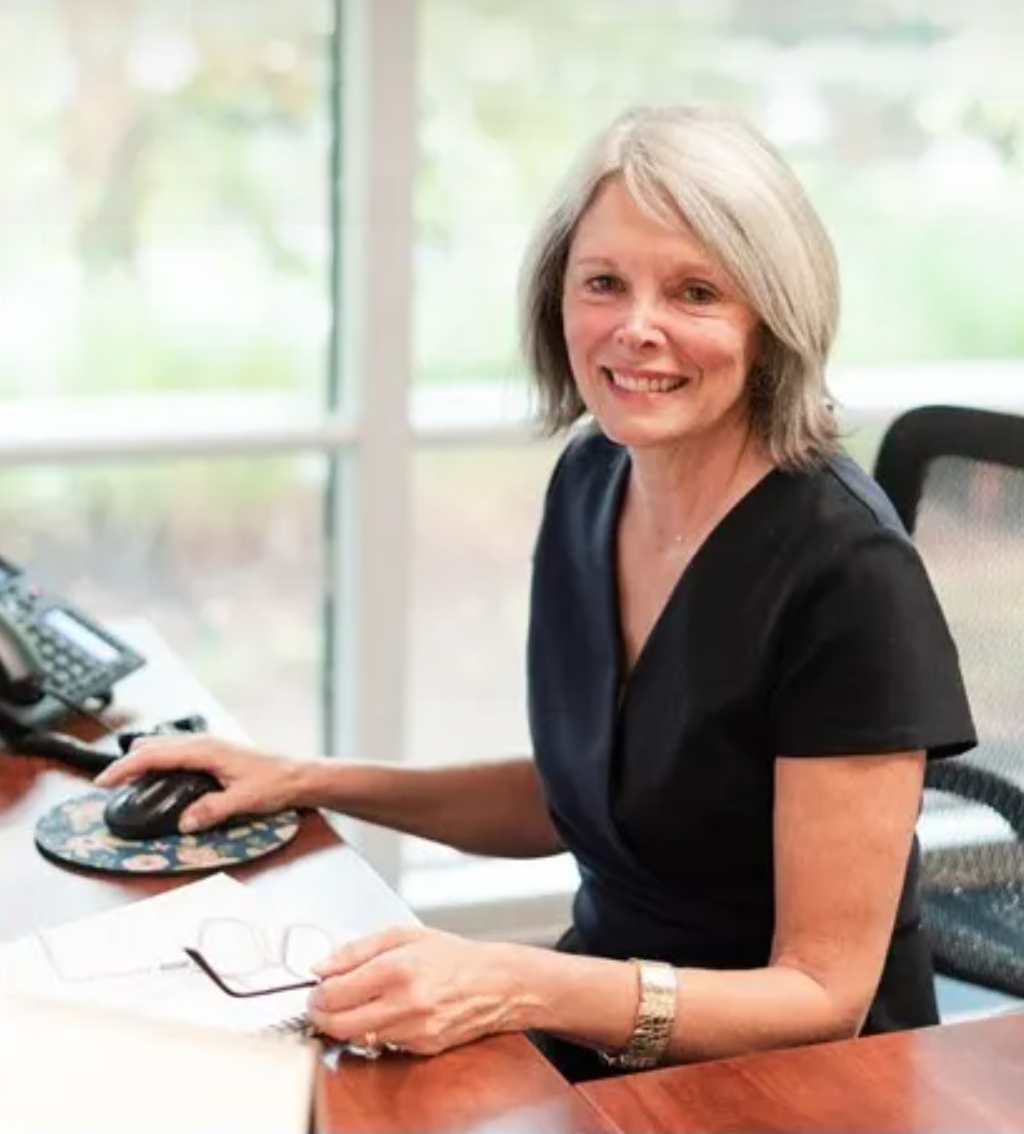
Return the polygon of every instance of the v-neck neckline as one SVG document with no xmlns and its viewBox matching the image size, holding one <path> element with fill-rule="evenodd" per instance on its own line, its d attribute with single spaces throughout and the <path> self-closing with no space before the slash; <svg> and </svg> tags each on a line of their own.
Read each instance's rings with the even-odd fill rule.
<svg viewBox="0 0 1024 1134">
<path fill-rule="evenodd" d="M 669 620 L 671 610 L 680 600 L 680 595 L 699 563 L 710 554 L 708 548 L 723 538 L 721 533 L 734 525 L 736 516 L 746 510 L 747 504 L 761 494 L 762 489 L 782 475 L 782 470 L 776 466 L 771 468 L 732 504 L 709 531 L 674 582 L 663 606 L 645 638 L 631 668 L 626 669 L 625 644 L 623 631 L 618 559 L 619 536 L 626 491 L 628 487 L 631 462 L 628 451 L 623 447 L 612 488 L 612 504 L 608 529 L 604 534 L 603 560 L 608 576 L 614 646 L 616 716 L 621 715 L 646 657 L 652 652 L 652 644 Z"/>
</svg>

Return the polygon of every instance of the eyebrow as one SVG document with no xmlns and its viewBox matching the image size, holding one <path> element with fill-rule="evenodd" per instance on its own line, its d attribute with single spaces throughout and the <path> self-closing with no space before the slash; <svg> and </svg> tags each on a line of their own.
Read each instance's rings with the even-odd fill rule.
<svg viewBox="0 0 1024 1134">
<path fill-rule="evenodd" d="M 688 261 L 671 266 L 670 274 L 674 276 L 685 276 L 695 273 L 706 277 L 710 281 L 725 286 L 728 277 L 721 268 L 711 261 Z M 577 258 L 569 257 L 569 265 L 577 267 L 610 269 L 616 271 L 622 270 L 614 259 L 603 256 L 590 255 Z"/>
</svg>

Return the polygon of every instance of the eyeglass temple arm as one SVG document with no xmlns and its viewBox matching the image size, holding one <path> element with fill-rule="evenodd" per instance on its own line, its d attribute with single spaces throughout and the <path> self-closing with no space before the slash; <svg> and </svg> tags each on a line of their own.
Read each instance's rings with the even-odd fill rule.
<svg viewBox="0 0 1024 1134">
<path fill-rule="evenodd" d="M 259 997 L 289 991 L 312 987 L 320 982 L 315 978 L 304 978 L 288 984 L 278 985 L 268 989 L 246 990 L 241 990 L 230 987 L 216 970 L 209 963 L 199 950 L 189 947 L 185 947 L 183 952 L 226 994 L 235 998 L 248 998 Z"/>
</svg>

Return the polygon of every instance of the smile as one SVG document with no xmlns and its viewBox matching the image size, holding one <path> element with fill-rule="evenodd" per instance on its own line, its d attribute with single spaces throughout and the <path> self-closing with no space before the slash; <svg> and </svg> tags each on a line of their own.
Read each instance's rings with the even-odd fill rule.
<svg viewBox="0 0 1024 1134">
<path fill-rule="evenodd" d="M 665 375 L 657 375 L 643 376 L 621 372 L 602 367 L 602 372 L 606 379 L 619 389 L 636 393 L 670 393 L 689 384 L 689 379 L 684 377 Z"/>
</svg>

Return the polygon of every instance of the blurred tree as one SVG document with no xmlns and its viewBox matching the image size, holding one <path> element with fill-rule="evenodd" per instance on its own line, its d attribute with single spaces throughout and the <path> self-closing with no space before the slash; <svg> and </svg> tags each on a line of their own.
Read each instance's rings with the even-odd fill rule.
<svg viewBox="0 0 1024 1134">
<path fill-rule="evenodd" d="M 69 79 L 75 94 L 61 120 L 68 184 L 71 188 L 75 242 L 81 265 L 90 273 L 117 263 L 133 264 L 138 244 L 142 193 L 140 159 L 144 152 L 151 101 L 135 95 L 127 68 L 132 24 L 127 20 L 123 0 L 62 0 L 57 9 L 66 35 L 73 72 Z"/>
<path fill-rule="evenodd" d="M 0 7 L 0 132 L 6 151 L 0 170 L 0 223 L 9 235 L 0 254 L 0 302 L 7 318 L 0 330 L 0 378 L 5 394 L 267 386 L 319 392 L 324 382 L 324 341 L 328 324 L 330 104 L 334 3 L 314 0 L 299 6 L 279 0 L 210 0 L 194 5 L 165 0 L 15 0 Z"/>
</svg>

